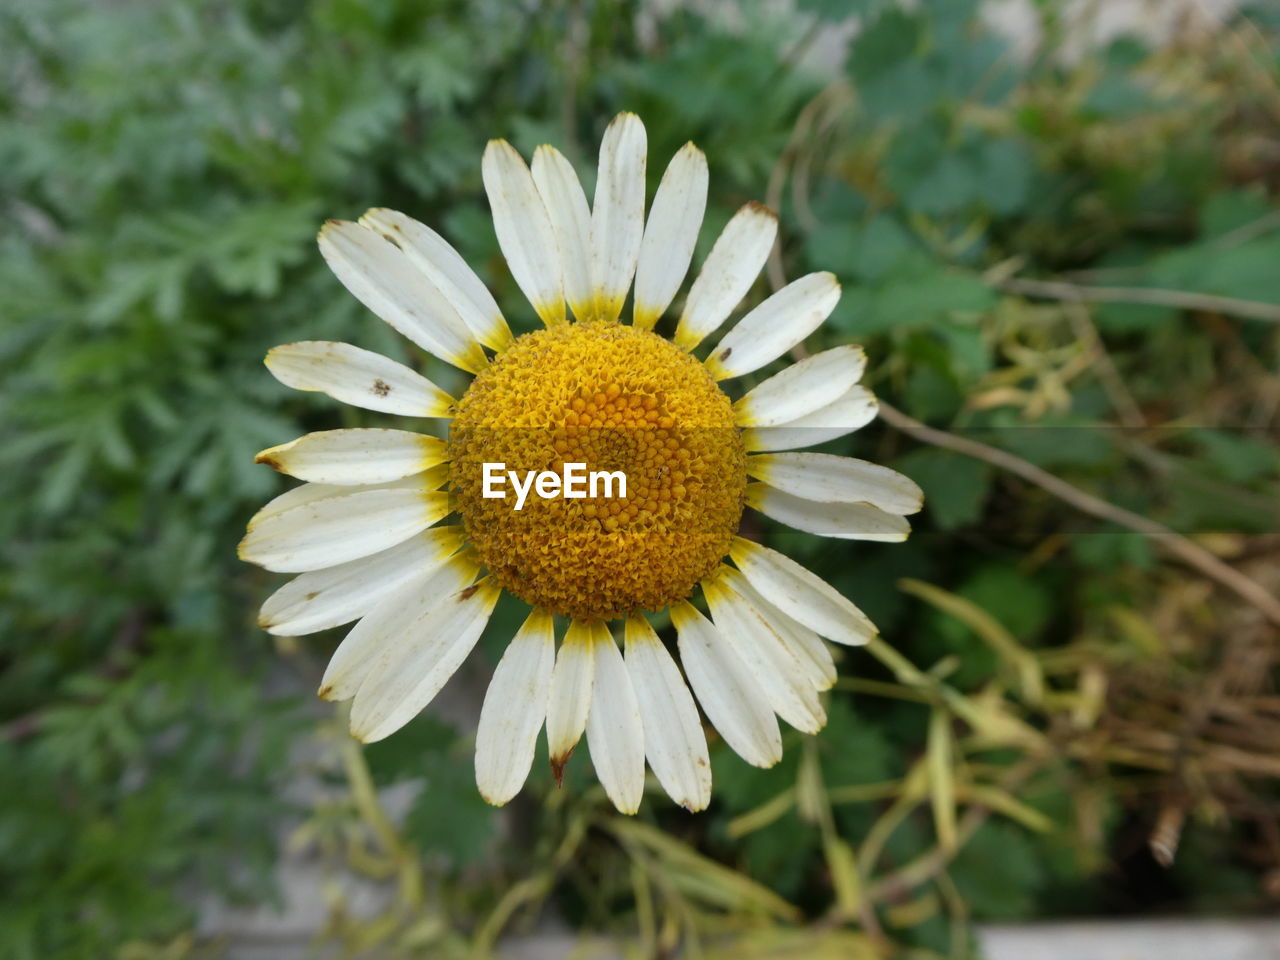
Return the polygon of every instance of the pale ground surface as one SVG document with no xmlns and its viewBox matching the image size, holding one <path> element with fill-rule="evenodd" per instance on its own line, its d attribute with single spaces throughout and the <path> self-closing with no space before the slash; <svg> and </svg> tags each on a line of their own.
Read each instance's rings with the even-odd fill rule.
<svg viewBox="0 0 1280 960">
<path fill-rule="evenodd" d="M 1280 960 L 1280 921 L 1197 921 L 1172 919 L 1135 922 L 1084 922 L 988 927 L 981 933 L 987 960 Z M 284 908 L 228 909 L 210 898 L 199 906 L 198 933 L 228 944 L 225 960 L 324 960 L 337 954 L 311 948 L 312 937 L 325 925 L 329 902 L 342 902 L 353 916 L 372 916 L 387 904 L 387 887 L 349 874 L 333 874 L 309 857 L 287 851 L 283 837 L 278 877 Z M 1064 52 L 1069 60 L 1087 49 L 1137 30 L 1157 44 L 1220 23 L 1242 5 L 1242 0 L 1064 0 L 1065 20 L 1074 30 Z M 604 943 L 586 944 L 569 932 L 553 928 L 506 943 L 499 956 L 508 960 L 619 960 L 617 953 Z M 1025 56 L 1039 40 L 1031 0 L 987 0 L 985 18 Z M 464 731 L 474 729 L 481 693 L 451 682 L 432 709 Z M 856 23 L 823 31 L 804 60 L 813 69 L 829 71 L 842 65 Z M 694 6 L 734 22 L 733 5 L 720 0 L 651 0 L 655 13 L 679 6 Z M 383 803 L 395 817 L 412 803 L 413 789 L 384 792 Z M 297 798 L 316 798 L 319 786 L 303 772 L 297 783 Z M 778 9 L 788 9 L 791 0 L 778 0 Z"/>
<path fill-rule="evenodd" d="M 1140 922 L 1084 922 L 987 928 L 982 935 L 987 960 L 1280 960 L 1280 921 L 1200 921 L 1171 919 Z"/>
<path fill-rule="evenodd" d="M 1140 922 L 1083 922 L 989 927 L 980 932 L 984 960 L 1280 960 L 1280 921 L 1215 921 L 1157 920 Z M 581 940 L 566 932 L 549 932 L 530 935 L 502 946 L 498 960 L 621 960 L 621 955 L 604 943 Z M 300 955 L 307 938 L 278 935 L 240 938 L 225 960 L 292 960 Z M 312 956 L 316 960 L 328 960 L 324 952 Z"/>
</svg>

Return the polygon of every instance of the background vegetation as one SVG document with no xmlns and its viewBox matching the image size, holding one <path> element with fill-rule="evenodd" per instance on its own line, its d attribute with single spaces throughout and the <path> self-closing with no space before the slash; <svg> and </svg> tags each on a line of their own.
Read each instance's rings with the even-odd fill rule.
<svg viewBox="0 0 1280 960">
<path fill-rule="evenodd" d="M 320 940 L 358 956 L 443 958 L 483 953 L 498 937 L 556 915 L 580 931 L 615 936 L 629 957 L 968 957 L 972 921 L 1118 912 L 1273 910 L 1280 895 L 1280 696 L 1276 696 L 1280 375 L 1280 92 L 1273 5 L 1155 52 L 1127 38 L 1074 62 L 1060 58 L 1061 5 L 1041 0 L 1042 44 L 1021 58 L 976 19 L 972 0 L 920 0 L 909 13 L 884 0 L 798 0 L 799 17 L 747 2 L 714 19 L 617 0 L 437 0 L 9 1 L 0 8 L 0 281 L 3 291 L 0 475 L 0 956 L 38 960 L 219 956 L 221 940 L 197 938 L 197 902 L 274 903 L 280 849 L 382 881 L 391 895 L 378 911 L 353 911 L 336 892 Z M 907 545 L 832 545 L 749 521 L 752 532 L 795 552 L 857 600 L 884 629 L 882 644 L 846 654 L 823 735 L 790 737 L 781 767 L 758 772 L 716 745 L 714 807 L 694 818 L 652 793 L 638 819 L 617 819 L 578 755 L 560 792 L 540 762 L 527 792 L 502 813 L 485 807 L 472 786 L 469 733 L 428 715 L 385 744 L 361 751 L 310 691 L 337 636 L 274 643 L 253 625 L 255 607 L 277 579 L 239 565 L 233 551 L 247 516 L 282 483 L 251 456 L 306 429 L 364 422 L 361 414 L 279 388 L 259 363 L 268 346 L 298 338 L 346 339 L 423 364 L 337 285 L 313 247 L 319 221 L 393 205 L 440 227 L 491 282 L 518 330 L 533 324 L 497 252 L 477 165 L 486 138 L 560 143 L 586 172 L 606 120 L 622 107 L 645 117 L 655 173 L 687 138 L 708 152 L 714 177 L 704 247 L 740 202 L 763 197 L 785 224 L 771 279 L 831 268 L 846 282 L 840 312 L 811 347 L 864 342 L 888 420 L 831 448 L 893 463 L 925 486 L 929 506 Z M 864 17 L 845 66 L 825 70 L 808 54 L 849 11 Z M 452 686 L 475 697 L 520 611 L 502 609 L 484 653 Z M 412 797 L 404 816 L 387 817 L 375 787 Z M 1166 530 L 1140 536 L 1143 516 Z"/>
</svg>

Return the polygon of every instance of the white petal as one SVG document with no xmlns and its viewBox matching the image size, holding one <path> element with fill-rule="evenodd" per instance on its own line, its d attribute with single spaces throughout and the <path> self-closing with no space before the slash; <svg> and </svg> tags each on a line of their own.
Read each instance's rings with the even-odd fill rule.
<svg viewBox="0 0 1280 960">
<path fill-rule="evenodd" d="M 588 749 L 598 778 L 615 807 L 623 814 L 635 814 L 643 796 L 645 761 L 644 738 L 640 710 L 622 655 L 606 627 L 605 637 L 595 645 L 594 686 L 587 726 Z"/>
<path fill-rule="evenodd" d="M 818 634 L 785 614 L 761 595 L 740 571 L 725 567 L 720 570 L 721 578 L 746 600 L 750 605 L 771 627 L 798 662 L 812 686 L 819 691 L 830 689 L 837 679 L 837 669 L 829 649 Z"/>
<path fill-rule="evenodd" d="M 471 585 L 478 574 L 478 565 L 464 556 L 456 556 L 447 563 L 424 575 L 418 575 L 405 582 L 361 619 L 347 634 L 330 659 L 321 682 L 319 696 L 324 700 L 339 701 L 353 698 L 381 656 L 385 656 L 409 637 L 410 632 L 424 615 L 437 605 L 441 596 L 449 596 Z"/>
<path fill-rule="evenodd" d="M 715 627 L 747 664 L 773 710 L 795 728 L 808 733 L 816 733 L 825 725 L 826 717 L 817 694 L 803 666 L 761 614 L 727 584 L 718 582 L 714 574 L 701 582 Z"/>
<path fill-rule="evenodd" d="M 690 351 L 722 324 L 751 288 L 768 258 L 777 234 L 777 215 L 760 204 L 750 203 L 741 208 L 728 223 L 716 241 L 689 293 L 674 338 L 675 345 Z"/>
<path fill-rule="evenodd" d="M 427 417 L 449 417 L 454 399 L 429 380 L 407 367 L 380 354 L 341 342 L 303 341 L 271 348 L 264 362 L 275 378 L 293 389 L 322 392 L 344 403 L 367 409 L 404 416 Z"/>
<path fill-rule="evenodd" d="M 309 501 L 251 523 L 237 550 L 241 559 L 277 572 L 304 572 L 332 566 L 384 550 L 401 542 L 439 521 L 451 511 L 448 493 L 424 491 L 419 483 L 349 489 L 345 494 Z"/>
<path fill-rule="evenodd" d="M 901 473 L 880 465 L 853 458 L 825 454 L 800 452 L 759 454 L 747 457 L 747 473 L 770 486 L 804 499 L 827 503 L 863 503 L 872 505 L 888 513 L 908 515 L 919 511 L 923 504 L 923 493 L 917 484 Z"/>
<path fill-rule="evenodd" d="M 671 160 L 657 189 L 645 228 L 636 272 L 633 323 L 644 329 L 652 329 L 676 295 L 688 271 L 704 216 L 708 189 L 708 170 L 705 155 L 691 143 L 687 143 Z"/>
<path fill-rule="evenodd" d="M 646 183 L 647 137 L 643 124 L 635 114 L 621 112 L 609 125 L 602 140 L 591 224 L 592 248 L 592 272 L 597 292 L 595 313 L 596 319 L 613 320 L 619 316 L 635 272 L 643 235 Z"/>
<path fill-rule="evenodd" d="M 246 525 L 250 528 L 255 527 L 267 518 L 305 504 L 340 496 L 346 496 L 353 492 L 351 486 L 331 484 L 304 483 L 287 490 L 271 500 L 256 512 Z M 423 491 L 437 490 L 448 478 L 448 466 L 440 466 L 427 471 L 419 476 L 416 481 L 404 480 L 371 486 L 367 489 L 375 489 L 417 485 Z"/>
<path fill-rule="evenodd" d="M 559 649 L 552 675 L 546 726 L 550 761 L 558 781 L 569 757 L 584 732 L 591 704 L 594 679 L 595 645 L 602 632 L 607 635 L 607 628 L 600 622 L 587 624 L 573 619 Z"/>
<path fill-rule="evenodd" d="M 334 274 L 353 295 L 388 324 L 426 351 L 460 368 L 474 373 L 483 368 L 487 361 L 480 345 L 454 309 L 439 291 L 399 248 L 371 230 L 352 222 L 329 220 L 318 236 L 320 250 Z"/>
<path fill-rule="evenodd" d="M 478 341 L 499 352 L 511 343 L 512 335 L 491 293 L 459 253 L 439 234 L 424 224 L 400 212 L 386 208 L 376 208 L 366 211 L 359 222 L 397 244 L 449 302 Z"/>
<path fill-rule="evenodd" d="M 742 538 L 734 538 L 730 550 L 730 557 L 754 588 L 767 600 L 788 616 L 834 642 L 852 645 L 864 644 L 877 633 L 875 626 L 855 605 L 824 580 L 785 555 Z"/>
<path fill-rule="evenodd" d="M 255 462 L 264 463 L 280 472 L 309 482 L 338 485 L 379 484 L 418 474 L 445 461 L 447 448 L 445 442 L 437 438 L 408 431 L 382 428 L 351 428 L 310 433 L 291 442 L 266 449 L 256 455 Z"/>
<path fill-rule="evenodd" d="M 859 503 L 821 503 L 799 498 L 761 483 L 752 483 L 747 486 L 746 499 L 747 504 L 779 522 L 808 533 L 833 538 L 896 542 L 904 541 L 910 533 L 909 523 L 900 516 L 888 513 L 870 505 Z"/>
<path fill-rule="evenodd" d="M 505 804 L 522 788 L 532 764 L 537 737 L 545 719 L 555 654 L 553 617 L 545 611 L 535 608 L 507 647 L 493 675 L 485 695 L 476 736 L 475 771 L 478 788 L 484 799 L 495 806 Z"/>
<path fill-rule="evenodd" d="M 679 654 L 690 684 L 708 718 L 731 748 L 750 764 L 767 768 L 777 763 L 782 757 L 781 738 L 775 715 L 751 670 L 710 622 L 688 603 L 683 601 L 669 608 L 677 630 Z"/>
<path fill-rule="evenodd" d="M 575 316 L 580 320 L 588 319 L 594 307 L 594 288 L 592 276 L 591 215 L 583 188 L 570 162 L 554 147 L 543 145 L 535 151 L 531 168 L 533 178 L 548 214 L 557 239 L 563 275 L 564 293 Z"/>
<path fill-rule="evenodd" d="M 525 161 L 506 140 L 493 140 L 487 145 L 482 162 L 482 177 L 492 210 L 495 232 L 514 279 L 545 323 L 550 325 L 565 321 L 561 257 L 550 218 Z"/>
<path fill-rule="evenodd" d="M 247 525 L 251 530 L 270 517 L 276 516 L 296 507 L 337 496 L 345 496 L 352 492 L 349 487 L 338 485 L 305 483 L 289 489 L 269 501 L 252 516 Z"/>
<path fill-rule="evenodd" d="M 855 385 L 835 401 L 807 415 L 786 423 L 768 427 L 748 427 L 742 432 L 745 449 L 753 452 L 807 447 L 823 443 L 854 432 L 874 420 L 878 412 L 878 402 L 872 393 L 860 385 Z"/>
<path fill-rule="evenodd" d="M 784 354 L 819 327 L 838 303 L 841 291 L 834 274 L 821 272 L 811 274 L 794 281 L 775 293 L 741 319 L 721 341 L 705 363 L 709 371 L 716 380 L 743 375 L 766 365 Z"/>
<path fill-rule="evenodd" d="M 645 753 L 656 777 L 673 800 L 692 812 L 704 809 L 711 801 L 712 777 L 706 740 L 695 703 L 674 661 L 647 621 L 637 613 L 626 621 L 626 664 L 641 713 Z"/>
<path fill-rule="evenodd" d="M 470 653 L 487 623 L 502 590 L 491 577 L 442 598 L 436 593 L 437 602 L 415 619 L 401 639 L 374 654 L 373 662 L 353 701 L 350 718 L 351 735 L 366 743 L 379 741 L 404 726 L 426 707 Z"/>
<path fill-rule="evenodd" d="M 784 424 L 805 416 L 832 403 L 846 393 L 861 379 L 866 367 L 866 353 L 858 346 L 841 346 L 807 357 L 760 383 L 734 404 L 736 423 L 744 427 L 757 427 Z"/>
<path fill-rule="evenodd" d="M 325 569 L 302 574 L 284 585 L 269 597 L 263 605 L 258 618 L 259 625 L 272 634 L 284 636 L 300 636 L 337 626 L 363 616 L 406 583 L 421 578 L 442 566 L 463 545 L 464 533 L 460 526 L 434 528 L 379 553 Z"/>
</svg>

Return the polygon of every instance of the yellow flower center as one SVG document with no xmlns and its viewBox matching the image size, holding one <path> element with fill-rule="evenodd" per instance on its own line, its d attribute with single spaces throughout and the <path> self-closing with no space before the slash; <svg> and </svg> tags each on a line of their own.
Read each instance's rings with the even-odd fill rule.
<svg viewBox="0 0 1280 960">
<path fill-rule="evenodd" d="M 652 333 L 610 321 L 560 325 L 522 336 L 479 373 L 459 403 L 450 436 L 450 484 L 468 537 L 481 561 L 508 591 L 530 604 L 583 620 L 614 619 L 638 609 L 658 610 L 689 596 L 697 581 L 713 570 L 727 553 L 743 509 L 746 480 L 744 449 L 728 398 L 696 359 Z M 626 497 L 606 497 L 603 482 L 593 498 L 540 497 L 532 488 L 519 511 L 510 479 L 500 488 L 504 498 L 485 497 L 485 464 L 502 463 L 523 482 L 529 471 L 564 474 L 565 463 L 585 463 L 585 471 L 621 471 L 626 477 Z"/>
</svg>

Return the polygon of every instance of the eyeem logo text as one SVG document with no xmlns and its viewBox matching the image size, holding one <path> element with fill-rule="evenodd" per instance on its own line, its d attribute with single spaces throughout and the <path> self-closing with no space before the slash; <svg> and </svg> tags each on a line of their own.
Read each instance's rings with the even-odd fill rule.
<svg viewBox="0 0 1280 960">
<path fill-rule="evenodd" d="M 597 498 L 626 498 L 626 475 L 621 471 L 586 471 L 586 463 L 565 462 L 563 476 L 553 471 L 526 471 L 522 482 L 516 471 L 507 471 L 505 462 L 484 462 L 483 467 L 483 480 L 482 497 L 492 499 L 506 499 L 505 485 L 509 480 L 516 495 L 514 510 L 521 510 L 531 489 L 544 499 L 560 497 L 572 499 Z"/>
</svg>

